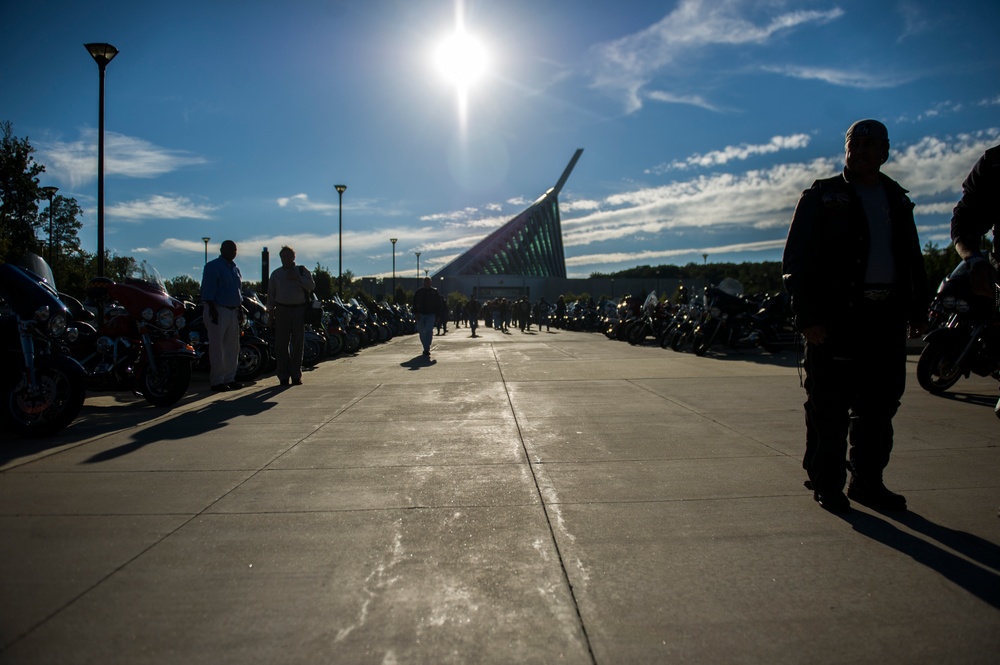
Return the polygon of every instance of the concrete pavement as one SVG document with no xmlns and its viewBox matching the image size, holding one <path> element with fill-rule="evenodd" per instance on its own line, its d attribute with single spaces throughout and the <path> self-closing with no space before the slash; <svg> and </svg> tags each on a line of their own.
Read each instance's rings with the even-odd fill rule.
<svg viewBox="0 0 1000 665">
<path fill-rule="evenodd" d="M 911 355 L 909 384 L 896 423 L 896 447 L 886 483 L 907 496 L 911 512 L 884 515 L 859 506 L 844 518 L 822 511 L 802 486 L 803 397 L 793 357 L 750 352 L 697 356 L 611 341 L 599 334 L 559 332 L 506 335 L 483 327 L 478 340 L 463 329 L 435 339 L 432 363 L 423 361 L 414 335 L 318 365 L 298 388 L 279 389 L 272 375 L 234 393 L 211 394 L 202 376 L 179 406 L 158 410 L 126 394 L 89 397 L 80 421 L 46 443 L 5 440 L 0 459 L 0 663 L 942 663 L 997 663 L 1000 652 L 1000 424 L 992 413 L 998 386 L 992 379 L 963 379 L 947 397 L 930 396 L 917 386 Z"/>
</svg>

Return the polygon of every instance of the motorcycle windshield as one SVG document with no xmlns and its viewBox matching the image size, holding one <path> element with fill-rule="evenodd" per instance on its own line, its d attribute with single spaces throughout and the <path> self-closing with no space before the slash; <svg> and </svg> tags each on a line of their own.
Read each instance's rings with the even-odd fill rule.
<svg viewBox="0 0 1000 665">
<path fill-rule="evenodd" d="M 142 283 L 151 289 L 167 294 L 165 283 L 160 274 L 154 266 L 144 259 L 142 262 L 133 265 L 130 270 L 125 281 L 128 284 Z"/>
<path fill-rule="evenodd" d="M 721 280 L 717 287 L 721 291 L 726 294 L 738 298 L 743 296 L 743 284 L 734 278 L 726 278 Z"/>
<path fill-rule="evenodd" d="M 51 270 L 42 258 L 32 254 L 17 263 L 27 263 L 31 268 L 9 263 L 0 264 L 0 297 L 23 319 L 33 318 L 39 309 L 47 306 L 51 314 L 60 313 L 69 318 L 69 311 L 59 298 L 54 288 L 54 281 L 51 276 Z"/>
</svg>

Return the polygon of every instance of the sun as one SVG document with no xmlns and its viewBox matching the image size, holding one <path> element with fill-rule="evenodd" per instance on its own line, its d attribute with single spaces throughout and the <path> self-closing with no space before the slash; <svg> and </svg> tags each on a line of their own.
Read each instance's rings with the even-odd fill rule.
<svg viewBox="0 0 1000 665">
<path fill-rule="evenodd" d="M 435 52 L 435 63 L 440 73 L 461 90 L 466 90 L 484 75 L 488 66 L 488 54 L 482 43 L 472 35 L 463 30 L 459 30 L 441 42 Z"/>
</svg>

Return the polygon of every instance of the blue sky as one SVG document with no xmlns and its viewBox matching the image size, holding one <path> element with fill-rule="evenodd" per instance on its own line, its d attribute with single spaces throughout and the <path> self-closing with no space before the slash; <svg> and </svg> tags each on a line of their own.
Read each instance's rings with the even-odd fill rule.
<svg viewBox="0 0 1000 665">
<path fill-rule="evenodd" d="M 82 244 L 96 250 L 98 69 L 82 44 L 108 41 L 121 51 L 106 69 L 105 243 L 108 249 L 151 261 L 167 279 L 184 273 L 200 279 L 206 235 L 211 259 L 223 238 L 236 240 L 245 277 L 259 280 L 260 251 L 291 243 L 303 265 L 321 264 L 336 274 L 338 262 L 338 197 L 333 184 L 343 183 L 343 267 L 359 276 L 392 275 L 392 237 L 396 237 L 396 275 L 416 275 L 417 250 L 421 269 L 438 269 L 552 187 L 577 148 L 585 149 L 560 198 L 569 276 L 666 263 L 778 260 L 797 195 L 814 180 L 842 169 L 844 131 L 857 118 L 876 117 L 888 125 L 893 153 L 883 170 L 912 191 L 922 242 L 948 243 L 948 222 L 963 178 L 986 147 L 1000 143 L 1000 3 L 987 1 L 689 0 L 678 2 L 579 0 L 384 0 L 263 2 L 215 0 L 158 2 L 33 0 L 1 8 L 0 119 L 13 121 L 15 135 L 29 138 L 47 169 L 40 182 L 77 199 L 85 211 Z M 485 73 L 461 95 L 434 64 L 435 48 L 461 25 L 489 54 Z"/>
</svg>

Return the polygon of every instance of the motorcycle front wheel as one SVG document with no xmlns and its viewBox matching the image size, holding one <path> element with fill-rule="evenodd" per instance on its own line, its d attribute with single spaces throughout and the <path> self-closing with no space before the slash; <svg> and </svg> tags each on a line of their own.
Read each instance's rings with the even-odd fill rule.
<svg viewBox="0 0 1000 665">
<path fill-rule="evenodd" d="M 964 373 L 962 367 L 955 361 L 962 350 L 952 345 L 929 342 L 921 352 L 918 360 L 916 372 L 918 381 L 921 387 L 934 395 L 946 391 L 954 385 Z"/>
<path fill-rule="evenodd" d="M 344 335 L 339 333 L 331 333 L 328 338 L 328 346 L 327 353 L 328 357 L 333 357 L 340 354 L 344 351 L 345 343 Z"/>
<path fill-rule="evenodd" d="M 5 383 L 3 407 L 0 411 L 0 416 L 14 431 L 23 436 L 34 438 L 53 435 L 69 425 L 79 414 L 85 398 L 85 385 L 74 360 L 62 355 L 38 356 L 35 361 L 38 389 L 34 392 L 29 389 L 27 373 L 22 369 L 9 375 Z"/>
<path fill-rule="evenodd" d="M 264 370 L 267 364 L 267 359 L 265 351 L 258 344 L 246 343 L 241 343 L 235 380 L 240 382 L 251 381 L 258 377 Z"/>
<path fill-rule="evenodd" d="M 324 354 L 324 349 L 321 343 L 315 339 L 306 338 L 304 341 L 302 366 L 307 367 L 313 367 L 320 361 Z"/>
<path fill-rule="evenodd" d="M 162 358 L 157 360 L 157 372 L 152 372 L 147 368 L 143 370 L 138 382 L 141 394 L 147 402 L 158 407 L 170 407 L 180 400 L 187 391 L 190 384 L 192 372 L 192 363 L 189 359 L 175 358 Z"/>
</svg>

